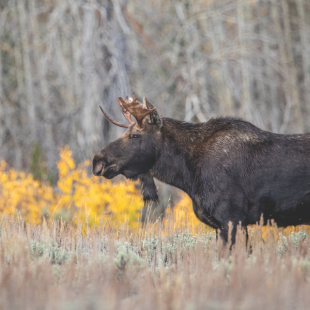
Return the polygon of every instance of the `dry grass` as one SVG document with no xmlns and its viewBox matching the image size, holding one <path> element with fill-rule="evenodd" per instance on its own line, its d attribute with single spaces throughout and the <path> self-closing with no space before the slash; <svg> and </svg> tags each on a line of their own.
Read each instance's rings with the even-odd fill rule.
<svg viewBox="0 0 310 310">
<path fill-rule="evenodd" d="M 194 231 L 190 223 L 185 221 L 181 228 L 176 228 L 172 215 L 165 224 L 159 221 L 133 231 L 123 225 L 117 228 L 112 222 L 103 222 L 97 227 L 90 228 L 83 233 L 81 227 L 75 228 L 55 221 L 36 226 L 25 224 L 22 220 L 4 216 L 1 220 L 0 229 L 0 309 L 243 309 L 307 309 L 310 302 L 309 285 L 310 266 L 309 253 L 310 240 L 306 227 L 298 228 L 298 232 L 281 231 L 276 228 L 263 229 L 259 225 L 251 229 L 251 249 L 246 249 L 244 235 L 239 230 L 236 244 L 231 252 L 216 241 L 215 232 L 206 232 L 202 226 Z M 266 241 L 261 238 L 264 232 Z"/>
</svg>

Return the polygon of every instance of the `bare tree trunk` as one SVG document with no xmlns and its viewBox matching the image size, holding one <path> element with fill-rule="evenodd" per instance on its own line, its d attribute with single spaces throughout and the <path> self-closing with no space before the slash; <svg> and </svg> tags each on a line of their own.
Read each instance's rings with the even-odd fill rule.
<svg viewBox="0 0 310 310">
<path fill-rule="evenodd" d="M 271 49 L 270 45 L 272 44 L 269 38 L 270 34 L 270 29 L 272 29 L 274 24 L 274 20 L 268 20 L 263 28 L 262 34 L 264 38 L 262 41 L 263 56 L 264 64 L 264 68 L 267 78 L 264 82 L 266 91 L 266 96 L 268 96 L 268 100 L 265 101 L 269 103 L 269 106 L 265 104 L 265 111 L 264 115 L 270 113 L 271 117 L 268 120 L 270 124 L 272 132 L 278 133 L 280 128 L 281 120 L 281 115 L 280 110 L 281 104 L 279 101 L 278 97 L 279 79 L 277 70 L 273 67 L 280 66 L 276 63 L 275 56 L 275 51 Z M 265 6 L 266 12 L 268 12 L 272 3 L 270 5 L 269 1 L 265 1 Z"/>
<path fill-rule="evenodd" d="M 50 171 L 55 167 L 56 158 L 55 153 L 57 149 L 54 142 L 52 128 L 52 119 L 50 103 L 50 98 L 46 75 L 46 64 L 45 66 L 46 58 L 46 54 L 41 56 L 38 51 L 40 47 L 40 33 L 37 20 L 36 7 L 36 0 L 29 0 L 30 16 L 34 47 L 33 51 L 35 59 L 37 60 L 36 69 L 37 73 L 37 77 L 39 88 L 39 98 L 36 98 L 36 103 L 42 105 L 43 114 L 44 122 L 43 120 L 44 136 L 43 143 L 45 154 L 48 154 L 47 159 L 47 165 Z"/>
<path fill-rule="evenodd" d="M 185 120 L 190 121 L 195 115 L 199 122 L 205 122 L 206 118 L 201 110 L 200 101 L 198 97 L 197 92 L 195 85 L 197 84 L 197 67 L 194 55 L 193 55 L 196 48 L 198 49 L 198 34 L 194 29 L 192 32 L 192 27 L 187 22 L 183 7 L 181 3 L 176 5 L 176 10 L 179 20 L 181 24 L 186 30 L 186 40 L 187 48 L 185 49 L 186 57 L 186 69 L 183 73 L 184 78 L 186 81 L 186 94 L 187 92 L 186 101 L 186 111 Z"/>
<path fill-rule="evenodd" d="M 2 56 L 2 50 L 1 52 L 2 47 L 0 47 L 0 102 L 3 106 L 4 108 L 4 100 L 6 100 L 4 97 L 4 93 L 2 83 L 3 79 Z M 2 108 L 2 110 L 0 107 L 0 122 L 4 123 L 7 118 L 9 111 L 7 111 L 7 106 L 6 109 Z M 0 41 L 1 43 L 2 39 L 3 34 L 2 33 L 4 25 L 4 20 L 5 20 L 3 11 L 2 14 L 0 11 Z M 6 130 L 0 130 L 0 145 L 2 146 L 2 150 L 4 146 L 4 142 L 6 131 Z M 1 157 L 1 148 L 0 150 L 0 159 Z M 5 126 L 7 127 L 6 123 Z M 1 123 L 0 124 L 1 127 Z"/>
<path fill-rule="evenodd" d="M 284 118 L 280 130 L 281 134 L 285 131 L 290 119 L 290 114 L 291 114 L 297 131 L 301 132 L 303 129 L 300 107 L 296 82 L 297 77 L 296 72 L 294 65 L 294 59 L 292 51 L 292 45 L 290 34 L 290 29 L 288 11 L 286 0 L 281 0 L 281 7 L 283 11 L 284 33 L 282 33 L 281 21 L 278 10 L 277 1 L 274 0 L 272 3 L 272 13 L 274 21 L 275 26 L 275 30 L 278 37 L 279 51 L 280 55 L 281 67 L 283 68 L 283 72 L 285 80 L 285 84 L 282 90 L 285 92 L 286 102 L 286 109 L 284 113 Z M 284 34 L 284 40 L 282 39 Z"/>
<path fill-rule="evenodd" d="M 286 46 L 287 46 L 286 50 L 287 54 L 289 79 L 290 82 L 292 103 L 292 112 L 295 122 L 296 130 L 299 132 L 303 132 L 304 130 L 303 120 L 301 110 L 301 104 L 299 96 L 299 86 L 297 82 L 298 79 L 297 74 L 297 69 L 294 58 L 293 51 L 293 44 L 291 36 L 290 18 L 288 5 L 287 0 L 281 0 L 281 2 L 283 13 L 284 30 Z"/>
<path fill-rule="evenodd" d="M 250 91 L 250 81 L 249 68 L 248 59 L 247 46 L 244 38 L 245 26 L 245 17 L 244 6 L 245 4 L 243 0 L 239 0 L 237 3 L 237 11 L 238 31 L 240 48 L 242 57 L 240 61 L 241 62 L 242 84 L 242 93 L 243 93 L 241 105 L 241 116 L 247 120 L 252 122 L 252 113 L 251 109 L 252 105 L 252 100 Z"/>
<path fill-rule="evenodd" d="M 30 146 L 37 138 L 36 128 L 37 123 L 34 97 L 33 82 L 33 75 L 30 56 L 30 43 L 27 23 L 29 23 L 29 17 L 27 14 L 25 7 L 25 0 L 17 0 L 17 6 L 19 15 L 20 29 L 21 38 L 22 44 L 22 52 L 24 72 L 24 77 L 26 85 L 26 100 L 27 100 L 25 108 L 28 114 L 29 134 L 30 134 L 29 138 Z"/>
<path fill-rule="evenodd" d="M 221 56 L 219 60 L 220 62 L 220 73 L 218 77 L 218 84 L 223 86 L 221 90 L 217 92 L 219 97 L 218 100 L 222 112 L 223 111 L 224 115 L 234 115 L 233 106 L 233 100 L 231 92 L 229 83 L 230 75 L 228 61 L 227 57 L 227 53 L 224 52 L 226 44 L 225 39 L 225 29 L 223 23 L 222 16 L 219 15 L 214 0 L 212 0 L 210 5 L 212 6 L 214 12 L 212 20 L 213 29 L 210 29 L 210 33 L 213 50 L 213 54 L 220 54 Z"/>
<path fill-rule="evenodd" d="M 92 38 L 94 27 L 94 22 L 95 18 L 94 13 L 92 7 L 86 6 L 83 11 L 83 24 L 84 26 L 83 33 L 83 92 L 84 92 L 83 97 L 81 118 L 81 122 L 83 130 L 83 148 L 87 149 L 87 148 L 91 147 L 92 136 L 93 116 L 93 111 L 92 107 L 94 98 L 93 88 L 94 82 L 93 78 L 94 70 L 92 55 Z"/>
<path fill-rule="evenodd" d="M 310 132 L 310 124 L 309 120 L 310 110 L 310 54 L 310 50 L 309 45 L 310 43 L 307 36 L 309 36 L 309 32 L 306 26 L 305 6 L 303 0 L 296 0 L 298 15 L 299 29 L 301 41 L 301 46 L 302 62 L 304 77 L 304 98 L 306 117 L 304 117 L 304 127 L 305 131 Z"/>
<path fill-rule="evenodd" d="M 22 148 L 24 148 L 24 151 L 27 151 L 26 145 L 28 141 L 22 136 L 21 129 L 28 137 L 29 133 L 29 129 L 26 125 L 23 129 L 20 128 L 21 120 L 21 108 L 17 109 L 18 103 L 22 106 L 25 105 L 23 95 L 25 87 L 23 77 L 22 54 L 22 46 L 20 38 L 20 31 L 19 33 L 20 24 L 18 28 L 18 21 L 16 21 L 15 27 L 13 29 L 13 37 L 16 38 L 16 43 L 13 50 L 16 73 L 15 77 L 16 81 L 16 87 L 15 102 L 12 103 L 13 107 L 12 116 L 12 128 L 14 128 L 13 135 L 15 142 L 16 153 L 13 161 L 14 165 L 17 169 L 21 169 L 23 167 L 22 154 Z M 14 8 L 12 8 L 17 20 L 19 20 L 19 14 L 15 0 L 14 3 Z M 22 140 L 25 140 L 23 145 Z M 17 119 L 17 122 L 13 121 Z"/>
</svg>

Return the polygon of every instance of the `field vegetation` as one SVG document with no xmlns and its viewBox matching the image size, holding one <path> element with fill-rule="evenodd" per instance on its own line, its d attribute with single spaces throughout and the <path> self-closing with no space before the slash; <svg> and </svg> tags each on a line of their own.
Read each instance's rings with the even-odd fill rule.
<svg viewBox="0 0 310 310">
<path fill-rule="evenodd" d="M 216 240 L 215 231 L 207 231 L 203 225 L 196 226 L 186 217 L 177 223 L 175 214 L 170 214 L 162 221 L 140 225 L 133 229 L 125 223 L 120 225 L 112 225 L 109 220 L 100 220 L 98 226 L 87 227 L 84 231 L 81 223 L 74 225 L 58 220 L 45 220 L 39 225 L 27 223 L 13 216 L 3 215 L 0 222 L 0 309 L 166 309 L 307 309 L 310 301 L 310 256 L 309 252 L 310 240 L 307 227 L 300 227 L 294 230 L 280 230 L 275 227 L 264 229 L 258 225 L 250 229 L 250 238 L 249 247 L 245 248 L 245 237 L 241 230 L 238 231 L 237 242 L 231 251 Z"/>
</svg>

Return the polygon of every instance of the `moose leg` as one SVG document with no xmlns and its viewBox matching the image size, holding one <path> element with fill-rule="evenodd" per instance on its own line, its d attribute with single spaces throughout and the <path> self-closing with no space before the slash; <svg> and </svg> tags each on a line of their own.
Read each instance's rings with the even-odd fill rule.
<svg viewBox="0 0 310 310">
<path fill-rule="evenodd" d="M 245 226 L 244 230 L 245 228 L 246 240 L 246 248 L 248 248 L 249 237 L 248 232 L 247 226 Z"/>
<path fill-rule="evenodd" d="M 224 245 L 226 245 L 228 241 L 228 228 L 224 228 L 220 229 L 220 236 L 222 240 Z"/>
<path fill-rule="evenodd" d="M 227 247 L 228 243 L 228 227 L 221 226 L 221 228 L 217 230 L 220 237 L 220 240 L 217 240 L 217 247 L 219 258 L 222 258 L 227 257 L 230 255 L 231 247 Z"/>
<path fill-rule="evenodd" d="M 236 236 L 239 223 L 231 223 L 231 228 L 228 226 L 230 226 L 228 222 L 226 225 L 224 225 L 220 231 L 220 235 L 222 239 L 224 244 L 227 244 L 230 240 L 230 250 L 236 241 Z M 246 241 L 245 245 L 247 248 L 248 236 L 247 226 L 241 224 L 243 229 L 245 230 L 245 233 Z"/>
<path fill-rule="evenodd" d="M 230 231 L 228 225 L 228 224 L 221 229 L 220 230 L 220 235 L 223 241 L 223 245 L 228 245 L 226 244 L 230 241 L 230 249 L 231 251 L 232 247 L 235 243 L 237 229 L 237 225 L 232 225 L 232 229 Z"/>
</svg>

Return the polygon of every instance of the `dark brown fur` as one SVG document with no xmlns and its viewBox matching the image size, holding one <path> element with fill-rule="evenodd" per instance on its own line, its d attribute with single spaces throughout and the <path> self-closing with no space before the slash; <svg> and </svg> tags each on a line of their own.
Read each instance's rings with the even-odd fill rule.
<svg viewBox="0 0 310 310">
<path fill-rule="evenodd" d="M 228 241 L 228 222 L 233 222 L 232 242 L 234 242 L 236 227 L 240 222 L 243 227 L 258 222 L 262 214 L 266 224 L 269 219 L 274 219 L 278 226 L 309 224 L 310 218 L 310 135 L 282 135 L 264 131 L 245 121 L 234 118 L 219 118 L 211 119 L 206 123 L 193 124 L 162 117 L 159 125 L 157 112 L 155 111 L 144 120 L 145 127 L 139 128 L 134 123 L 121 138 L 103 148 L 93 159 L 94 174 L 111 178 L 121 173 L 129 178 L 139 178 L 142 183 L 144 201 L 159 199 L 153 179 L 154 178 L 181 189 L 191 197 L 195 214 L 201 221 L 214 228 L 220 230 L 220 234 L 224 241 Z"/>
</svg>

